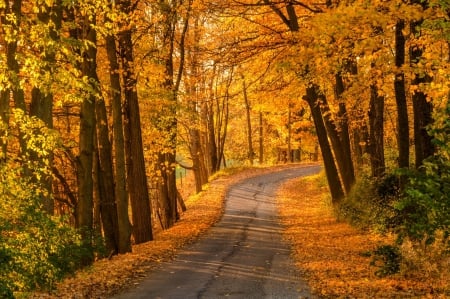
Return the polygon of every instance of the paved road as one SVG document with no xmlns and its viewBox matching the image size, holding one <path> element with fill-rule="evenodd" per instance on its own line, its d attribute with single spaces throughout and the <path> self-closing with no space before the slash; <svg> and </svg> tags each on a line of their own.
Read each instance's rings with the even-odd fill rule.
<svg viewBox="0 0 450 299">
<path fill-rule="evenodd" d="M 148 277 L 135 288 L 115 297 L 121 299 L 153 298 L 172 299 L 208 298 L 284 298 L 312 298 L 308 288 L 295 269 L 291 260 L 288 246 L 282 242 L 282 230 L 277 221 L 275 201 L 275 193 L 279 185 L 285 180 L 318 172 L 319 166 L 301 166 L 259 176 L 245 180 L 231 188 L 226 199 L 226 205 L 224 215 L 221 221 L 211 228 L 209 232 L 196 243 L 181 251 L 174 261 L 162 264 L 160 268 L 149 273 Z"/>
</svg>

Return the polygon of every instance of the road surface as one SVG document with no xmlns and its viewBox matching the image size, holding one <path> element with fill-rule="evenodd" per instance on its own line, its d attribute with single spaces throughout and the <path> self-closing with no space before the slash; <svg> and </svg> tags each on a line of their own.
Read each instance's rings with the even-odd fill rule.
<svg viewBox="0 0 450 299">
<path fill-rule="evenodd" d="M 165 299 L 224 298 L 244 298 L 248 299 L 273 298 L 312 298 L 308 287 L 295 268 L 290 257 L 289 247 L 282 241 L 282 229 L 277 220 L 275 193 L 280 184 L 286 180 L 319 172 L 319 166 L 298 166 L 244 180 L 231 188 L 226 198 L 225 211 L 221 220 L 214 226 L 199 241 L 180 252 L 175 260 L 162 264 L 160 268 L 152 271 L 138 286 L 114 297 L 118 299 L 158 298 Z"/>
</svg>

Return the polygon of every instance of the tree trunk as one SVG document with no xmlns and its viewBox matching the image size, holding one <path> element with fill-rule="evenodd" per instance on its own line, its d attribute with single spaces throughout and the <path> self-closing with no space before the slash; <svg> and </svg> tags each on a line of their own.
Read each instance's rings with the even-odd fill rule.
<svg viewBox="0 0 450 299">
<path fill-rule="evenodd" d="M 259 163 L 261 166 L 264 162 L 264 139 L 263 132 L 264 134 L 263 127 L 263 114 L 260 110 L 259 115 Z"/>
<path fill-rule="evenodd" d="M 384 143 L 384 97 L 378 95 L 378 91 L 376 86 L 372 85 L 371 88 L 370 106 L 369 115 L 369 128 L 370 132 L 369 135 L 370 137 L 369 144 L 372 176 L 376 178 L 381 178 L 385 173 Z"/>
<path fill-rule="evenodd" d="M 410 85 L 416 85 L 417 87 L 413 93 L 412 98 L 414 117 L 414 133 L 415 155 L 415 165 L 417 169 L 422 165 L 424 160 L 434 154 L 435 148 L 432 142 L 432 138 L 427 131 L 427 126 L 431 124 L 433 120 L 432 115 L 433 108 L 432 101 L 427 101 L 427 95 L 420 90 L 419 84 L 430 83 L 433 79 L 427 75 L 416 74 Z M 410 48 L 410 61 L 412 66 L 418 63 L 422 56 L 423 52 L 423 46 L 416 44 L 412 44 Z M 420 27 L 424 20 L 420 20 L 411 23 L 411 32 L 416 36 L 420 36 Z M 420 3 L 424 9 L 428 6 L 428 1 L 421 1 Z"/>
<path fill-rule="evenodd" d="M 112 147 L 109 138 L 109 133 L 106 106 L 103 97 L 96 100 L 96 113 L 97 135 L 98 165 L 99 197 L 100 210 L 103 229 L 107 249 L 109 253 L 117 254 L 119 250 L 118 251 L 119 236 L 118 221 L 116 201 L 114 186 L 114 178 L 112 160 Z"/>
<path fill-rule="evenodd" d="M 416 168 L 420 167 L 425 159 L 431 156 L 435 153 L 435 147 L 432 141 L 432 137 L 428 134 L 427 130 L 427 126 L 431 124 L 433 120 L 432 115 L 433 109 L 432 102 L 427 101 L 426 96 L 423 92 L 416 91 L 413 95 L 414 126 L 415 155 L 415 164 Z"/>
<path fill-rule="evenodd" d="M 344 194 L 330 145 L 328 139 L 323 117 L 320 107 L 322 101 L 324 100 L 324 96 L 321 94 L 317 85 L 313 84 L 307 88 L 306 93 L 303 99 L 306 100 L 310 107 L 316 130 L 324 162 L 324 165 L 329 186 L 333 203 L 338 203 L 344 196 Z"/>
<path fill-rule="evenodd" d="M 339 102 L 339 109 L 337 115 L 339 127 L 339 138 L 341 142 L 342 149 L 345 167 L 345 171 L 342 175 L 344 183 L 345 188 L 347 193 L 349 192 L 355 181 L 355 174 L 353 162 L 352 158 L 350 137 L 348 121 L 348 116 L 345 103 L 341 99 L 343 94 L 345 90 L 343 79 L 341 73 L 338 72 L 335 77 L 336 81 L 336 97 Z M 353 70 L 352 73 L 356 75 L 356 70 Z"/>
<path fill-rule="evenodd" d="M 291 144 L 292 140 L 291 135 L 292 137 L 292 124 L 291 126 L 292 118 L 291 104 L 289 101 L 288 108 L 288 121 L 287 125 L 288 127 L 288 134 L 287 139 L 288 137 L 287 144 L 287 161 L 291 163 L 292 161 L 293 163 L 293 158 Z"/>
<path fill-rule="evenodd" d="M 331 118 L 331 113 L 327 101 L 326 97 L 324 95 L 320 95 L 321 113 L 326 128 L 326 132 L 331 142 L 333 152 L 335 156 L 340 175 L 342 179 L 343 186 L 346 193 L 350 191 L 354 181 L 354 177 L 353 166 L 351 161 L 351 157 L 348 157 L 349 153 L 346 153 L 345 150 L 346 146 L 344 146 L 338 132 L 338 130 L 334 122 Z"/>
<path fill-rule="evenodd" d="M 145 168 L 139 106 L 137 90 L 137 81 L 135 77 L 134 66 L 133 48 L 131 30 L 127 29 L 119 33 L 119 46 L 120 56 L 123 68 L 122 77 L 123 75 L 125 104 L 125 137 L 127 164 L 127 182 L 132 211 L 133 233 L 135 243 L 138 244 L 153 240 L 152 224 L 151 219 L 150 200 L 146 173 Z M 127 0 L 120 1 L 122 7 L 122 11 L 127 12 L 131 9 L 131 3 Z"/>
<path fill-rule="evenodd" d="M 208 108 L 207 124 L 208 132 L 208 140 L 207 145 L 209 157 L 210 165 L 209 175 L 216 173 L 220 168 L 220 157 L 218 157 L 218 147 L 216 141 L 216 128 L 214 124 L 214 106 L 211 102 L 210 104 L 206 104 Z"/>
<path fill-rule="evenodd" d="M 394 86 L 397 109 L 397 118 L 398 134 L 397 138 L 398 142 L 398 150 L 399 154 L 398 159 L 398 168 L 409 168 L 409 125 L 405 84 L 405 77 L 403 71 L 398 71 L 395 76 Z M 396 24 L 395 35 L 395 63 L 398 68 L 402 67 L 405 62 L 405 38 L 403 34 L 404 26 L 404 20 L 398 20 Z"/>
<path fill-rule="evenodd" d="M 363 168 L 364 160 L 363 156 L 367 151 L 367 143 L 369 139 L 367 126 L 364 115 L 366 113 L 359 109 L 358 110 L 358 115 L 356 119 L 357 123 L 356 127 L 353 132 L 353 149 L 357 171 L 359 171 Z"/>
<path fill-rule="evenodd" d="M 108 35 L 106 38 L 106 48 L 109 64 L 111 91 L 111 103 L 113 123 L 113 139 L 114 147 L 115 167 L 114 171 L 115 179 L 114 191 L 116 200 L 118 223 L 118 253 L 124 253 L 131 252 L 131 227 L 128 212 L 128 196 L 126 188 L 126 174 L 124 138 L 122 114 L 121 84 L 120 79 L 116 45 L 114 36 Z"/>
<path fill-rule="evenodd" d="M 247 136 L 248 148 L 248 152 L 247 156 L 251 165 L 253 165 L 254 152 L 253 147 L 252 133 L 251 116 L 251 109 L 247 93 L 247 87 L 245 81 L 245 79 L 243 79 L 243 88 L 244 102 L 246 111 L 247 123 Z"/>
<path fill-rule="evenodd" d="M 200 142 L 200 133 L 198 129 L 191 128 L 189 129 L 190 139 L 190 153 L 192 158 L 193 168 L 196 186 L 196 194 L 203 190 L 202 189 L 203 184 L 207 183 L 207 178 L 203 174 L 205 173 L 203 169 L 205 168 L 202 158 L 203 156 L 202 150 Z"/>
<path fill-rule="evenodd" d="M 53 95 L 49 89 L 50 82 L 44 82 L 44 90 L 34 87 L 32 91 L 32 99 L 30 107 L 30 115 L 35 116 L 43 121 L 48 128 L 53 129 Z M 62 2 L 59 0 L 50 7 L 46 3 L 42 3 L 38 14 L 37 14 L 39 21 L 47 25 L 49 29 L 49 36 L 53 41 L 57 41 L 59 38 L 59 30 L 61 29 L 62 15 Z M 43 188 L 47 191 L 47 195 L 41 195 L 41 200 L 43 203 L 43 208 L 47 213 L 52 215 L 54 212 L 54 203 L 51 195 L 52 193 L 52 175 L 42 176 L 39 182 Z M 55 53 L 53 49 L 45 49 L 40 49 L 45 53 L 42 59 L 47 63 L 43 71 L 52 74 L 55 67 Z M 48 166 L 44 161 L 40 161 L 37 155 L 33 153 L 32 158 L 34 160 L 38 163 L 38 167 L 41 168 L 48 167 L 50 170 L 53 166 L 53 154 L 50 154 L 48 158 Z"/>
<path fill-rule="evenodd" d="M 94 257 L 92 251 L 93 215 L 93 164 L 94 142 L 95 118 L 95 110 L 96 94 L 91 93 L 83 102 L 81 106 L 80 117 L 79 150 L 77 173 L 78 181 L 78 200 L 76 208 L 76 226 L 81 230 L 84 243 L 89 252 L 81 263 L 86 265 L 92 262 Z M 98 80 L 96 70 L 97 66 L 96 61 L 96 33 L 92 26 L 92 21 L 89 20 L 89 16 L 85 16 L 81 24 L 82 34 L 82 38 L 90 43 L 84 51 L 81 67 L 82 74 L 88 78 L 92 89 L 98 92 Z"/>
</svg>

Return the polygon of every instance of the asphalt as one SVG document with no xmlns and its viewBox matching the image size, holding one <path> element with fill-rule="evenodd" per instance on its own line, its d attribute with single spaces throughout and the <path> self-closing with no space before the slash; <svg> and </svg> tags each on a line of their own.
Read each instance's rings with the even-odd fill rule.
<svg viewBox="0 0 450 299">
<path fill-rule="evenodd" d="M 277 219 L 275 195 L 280 184 L 287 180 L 316 173 L 321 169 L 317 166 L 298 166 L 244 180 L 231 188 L 226 198 L 225 211 L 221 220 L 214 226 L 197 242 L 181 251 L 173 261 L 162 264 L 159 269 L 154 270 L 137 286 L 112 298 L 119 299 L 159 298 L 164 299 L 225 298 L 244 298 L 248 299 L 273 298 L 287 299 L 292 298 L 313 298 L 307 285 L 294 265 L 290 255 L 289 246 L 282 240 L 282 228 Z"/>
</svg>

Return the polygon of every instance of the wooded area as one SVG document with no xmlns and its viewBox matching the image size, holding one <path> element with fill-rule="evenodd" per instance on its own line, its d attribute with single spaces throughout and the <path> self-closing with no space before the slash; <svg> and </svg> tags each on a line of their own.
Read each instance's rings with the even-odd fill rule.
<svg viewBox="0 0 450 299">
<path fill-rule="evenodd" d="M 12 297 L 15 292 L 51 287 L 61 277 L 100 258 L 131 251 L 131 245 L 151 241 L 155 227 L 169 229 L 178 220 L 183 209 L 177 176 L 182 168 L 193 172 L 198 193 L 210 176 L 223 167 L 239 164 L 273 164 L 322 158 L 333 204 L 342 214 L 352 218 L 359 213 L 360 206 L 376 207 L 377 224 L 396 233 L 400 242 L 406 239 L 429 244 L 438 240 L 449 247 L 450 201 L 450 106 L 449 102 L 450 2 L 446 0 L 343 1 L 249 0 L 117 0 L 64 1 L 60 0 L 0 1 L 0 296 Z M 373 192 L 363 199 L 360 191 L 366 189 Z"/>
</svg>

